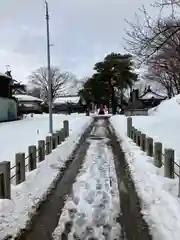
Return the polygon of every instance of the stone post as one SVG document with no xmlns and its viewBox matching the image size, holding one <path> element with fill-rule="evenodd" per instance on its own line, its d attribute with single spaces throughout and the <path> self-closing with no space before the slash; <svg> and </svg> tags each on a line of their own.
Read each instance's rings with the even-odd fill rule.
<svg viewBox="0 0 180 240">
<path fill-rule="evenodd" d="M 128 117 L 127 120 L 127 135 L 130 139 L 131 138 L 132 128 L 132 117 Z"/>
<path fill-rule="evenodd" d="M 174 150 L 172 149 L 165 149 L 164 166 L 164 176 L 168 178 L 174 178 Z"/>
<path fill-rule="evenodd" d="M 69 122 L 66 120 L 63 121 L 63 126 L 65 137 L 65 138 L 69 137 Z"/>
<path fill-rule="evenodd" d="M 134 126 L 134 130 L 133 139 L 134 143 L 136 143 L 137 131 L 137 130 Z"/>
<path fill-rule="evenodd" d="M 134 127 L 132 125 L 132 127 L 131 131 L 132 129 L 131 134 L 131 138 L 133 141 L 134 137 Z"/>
<path fill-rule="evenodd" d="M 153 157 L 153 139 L 149 137 L 147 137 L 146 140 L 146 151 L 148 156 Z"/>
<path fill-rule="evenodd" d="M 142 133 L 141 132 L 140 141 L 140 146 L 142 151 L 146 152 L 146 135 Z"/>
<path fill-rule="evenodd" d="M 60 131 L 56 131 L 57 137 L 57 145 L 60 145 L 61 141 L 60 140 Z"/>
<path fill-rule="evenodd" d="M 162 143 L 160 142 L 155 142 L 154 145 L 154 165 L 159 168 L 162 167 Z"/>
<path fill-rule="evenodd" d="M 56 149 L 58 144 L 58 142 L 57 133 L 53 133 L 52 138 L 52 149 Z"/>
<path fill-rule="evenodd" d="M 137 130 L 136 133 L 136 142 L 137 146 L 141 147 L 140 146 L 140 140 L 141 132 Z"/>
<path fill-rule="evenodd" d="M 8 161 L 4 161 L 0 162 L 0 171 L 1 175 L 0 180 L 0 198 L 9 199 L 11 198 L 11 190 L 10 173 L 10 162 Z"/>
<path fill-rule="evenodd" d="M 26 178 L 25 173 L 25 153 L 17 153 L 15 156 L 15 164 L 16 168 L 15 166 L 16 174 L 16 185 L 17 185 L 25 181 L 25 176 Z"/>
<path fill-rule="evenodd" d="M 40 162 L 44 160 L 45 160 L 45 141 L 43 140 L 39 140 L 38 143 L 38 162 Z"/>
<path fill-rule="evenodd" d="M 52 151 L 52 136 L 47 136 L 46 139 L 46 155 L 50 154 Z"/>
<path fill-rule="evenodd" d="M 31 147 L 30 145 L 28 149 L 29 159 L 28 163 L 29 171 L 35 170 L 33 169 L 36 169 L 36 152 L 37 154 L 36 146 L 35 145 L 31 145 Z"/>
<path fill-rule="evenodd" d="M 63 127 L 60 131 L 60 140 L 62 143 L 65 139 L 65 132 Z"/>
</svg>

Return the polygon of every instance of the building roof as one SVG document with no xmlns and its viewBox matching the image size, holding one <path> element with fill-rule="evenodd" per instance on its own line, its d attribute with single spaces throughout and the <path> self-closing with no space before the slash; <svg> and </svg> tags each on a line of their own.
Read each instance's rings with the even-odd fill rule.
<svg viewBox="0 0 180 240">
<path fill-rule="evenodd" d="M 163 99 L 167 98 L 167 94 L 166 96 L 165 94 L 152 91 L 149 87 L 145 92 L 146 93 L 143 93 L 140 97 L 139 95 L 139 99 L 145 100 L 146 99 L 153 99 L 151 98 L 158 99 Z"/>
<path fill-rule="evenodd" d="M 18 101 L 32 101 L 43 102 L 43 100 L 32 96 L 31 95 L 21 94 L 16 94 L 18 95 L 14 95 L 12 96 L 18 99 Z"/>
<path fill-rule="evenodd" d="M 0 73 L 0 77 L 4 77 L 8 79 L 8 80 L 12 80 L 12 78 L 6 74 Z"/>
<path fill-rule="evenodd" d="M 62 96 L 64 97 L 60 97 L 54 100 L 53 104 L 58 105 L 58 104 L 71 103 L 78 103 L 80 99 L 80 97 L 78 96 L 72 96 L 74 97 L 68 96 L 70 97 L 66 96 L 68 97 Z"/>
</svg>

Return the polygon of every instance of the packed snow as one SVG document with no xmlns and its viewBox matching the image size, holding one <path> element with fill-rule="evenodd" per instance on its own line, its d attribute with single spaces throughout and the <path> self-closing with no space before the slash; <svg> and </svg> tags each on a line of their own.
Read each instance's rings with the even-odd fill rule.
<svg viewBox="0 0 180 240">
<path fill-rule="evenodd" d="M 120 207 L 116 175 L 112 150 L 107 144 L 108 140 L 106 137 L 106 130 L 100 120 L 99 122 L 100 126 L 92 131 L 93 136 L 103 137 L 105 139 L 97 140 L 89 140 L 90 144 L 83 166 L 73 186 L 73 190 L 72 194 L 68 199 L 65 205 L 57 227 L 54 232 L 53 237 L 57 240 L 62 238 L 60 238 L 65 229 L 66 222 L 72 222 L 72 227 L 68 235 L 69 240 L 74 239 L 74 235 L 78 239 L 89 239 L 91 238 L 100 240 L 103 239 L 120 239 L 121 228 L 117 220 L 120 213 Z"/>
<path fill-rule="evenodd" d="M 146 153 L 142 152 L 139 147 L 128 138 L 126 133 L 127 125 L 127 118 L 124 116 L 112 116 L 111 121 L 121 141 L 121 145 L 125 154 L 127 160 L 131 169 L 136 188 L 142 202 L 142 213 L 150 228 L 154 240 L 176 240 L 180 239 L 180 230 L 179 226 L 180 218 L 180 198 L 178 198 L 178 178 L 174 179 L 169 179 L 164 177 L 164 167 L 160 168 L 156 168 L 153 164 L 153 159 L 146 156 Z M 180 133 L 179 131 L 180 113 L 180 106 L 178 102 L 180 95 L 179 95 L 172 99 L 164 101 L 157 107 L 149 111 L 150 116 L 133 116 L 133 125 L 149 136 L 154 138 L 155 141 L 161 141 L 164 147 L 170 147 L 175 149 L 177 162 L 180 155 L 179 148 Z"/>
<path fill-rule="evenodd" d="M 19 152 L 25 152 L 27 155 L 28 146 L 33 145 L 37 145 L 38 140 L 44 140 L 49 133 L 49 115 L 47 114 L 38 115 L 34 114 L 32 118 L 29 114 L 26 119 L 21 120 L 12 122 L 0 123 L 0 144 L 1 148 L 0 155 L 0 161 L 10 161 L 13 166 L 15 159 L 15 154 Z M 70 135 L 76 131 L 77 123 L 85 120 L 86 118 L 85 114 L 81 115 L 77 114 L 66 115 L 62 114 L 53 114 L 53 128 L 54 132 L 61 129 L 63 126 L 63 121 L 68 119 L 70 126 Z"/>
<path fill-rule="evenodd" d="M 27 174 L 26 181 L 16 186 L 11 185 L 11 200 L 0 199 L 0 239 L 3 239 L 7 234 L 15 236 L 18 231 L 22 228 L 24 228 L 32 212 L 34 212 L 39 201 L 45 197 L 48 191 L 59 172 L 59 168 L 63 166 L 66 161 L 75 147 L 81 136 L 87 127 L 92 121 L 92 117 L 80 116 L 76 115 L 66 116 L 60 115 L 58 116 L 54 115 L 54 129 L 60 129 L 62 126 L 62 122 L 64 119 L 68 119 L 70 123 L 70 136 L 49 155 L 48 155 L 44 161 L 38 164 L 37 169 Z M 4 144 L 3 153 L 4 158 L 12 155 L 11 151 L 14 152 L 26 150 L 28 145 L 36 143 L 38 139 L 44 138 L 48 133 L 48 119 L 46 114 L 42 116 L 38 116 L 17 122 L 7 123 L 0 124 L 0 129 L 2 140 L 1 146 Z M 39 134 L 36 133 L 37 129 L 39 129 Z M 6 140 L 5 144 L 4 142 L 3 136 Z M 8 134 L 4 134 L 6 130 Z"/>
</svg>

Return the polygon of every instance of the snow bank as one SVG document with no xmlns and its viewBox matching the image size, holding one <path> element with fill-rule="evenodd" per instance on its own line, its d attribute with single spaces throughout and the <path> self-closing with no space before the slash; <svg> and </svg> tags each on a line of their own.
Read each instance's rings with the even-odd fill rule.
<svg viewBox="0 0 180 240">
<path fill-rule="evenodd" d="M 133 116 L 133 126 L 134 126 L 141 131 L 154 139 L 154 141 L 159 141 L 163 143 L 163 147 L 166 148 L 174 148 L 176 157 L 176 161 L 179 165 L 180 157 L 180 147 L 179 149 L 180 135 L 180 95 L 177 95 L 177 96 L 169 100 L 164 101 L 158 106 L 157 107 L 150 110 L 149 111 L 150 116 Z"/>
<path fill-rule="evenodd" d="M 91 117 L 79 116 L 80 117 L 75 117 L 70 120 L 70 134 L 69 138 L 55 149 L 52 154 L 48 155 L 44 161 L 38 164 L 37 169 L 28 174 L 27 178 L 25 182 L 17 186 L 12 186 L 12 196 L 11 200 L 0 200 L 0 239 L 2 239 L 8 234 L 14 236 L 20 228 L 24 228 L 29 218 L 30 214 L 35 210 L 36 206 L 41 199 L 47 194 L 48 189 L 51 185 L 54 180 L 57 176 L 59 172 L 59 168 L 63 166 L 63 165 L 70 155 L 79 140 L 81 135 L 90 123 L 91 123 L 92 119 Z M 23 140 L 27 143 L 25 139 L 21 138 L 18 138 L 18 133 L 21 137 L 22 132 L 26 130 L 27 137 L 29 136 L 31 142 L 34 142 L 39 137 L 32 138 L 35 131 L 38 126 L 42 132 L 41 137 L 46 135 L 48 126 L 47 115 L 42 117 L 38 117 L 34 119 L 30 119 L 19 121 L 19 127 L 18 123 L 10 123 L 4 124 L 5 128 L 2 127 L 4 130 L 11 126 L 16 134 L 15 147 L 18 142 L 19 149 L 21 145 L 23 148 L 27 144 L 23 145 Z M 67 120 L 67 116 L 58 116 L 56 120 L 55 128 L 62 128 L 62 120 L 66 118 Z M 42 121 L 44 117 L 46 120 Z M 19 130 L 17 132 L 17 125 Z"/>
<path fill-rule="evenodd" d="M 0 155 L 0 161 L 11 161 L 13 166 L 15 159 L 15 153 L 22 152 L 28 153 L 28 146 L 33 145 L 37 145 L 38 140 L 44 140 L 48 134 L 49 130 L 49 114 L 35 115 L 35 113 L 33 119 L 29 116 L 25 119 L 13 122 L 0 123 L 0 144 L 1 148 Z M 53 131 L 60 130 L 63 126 L 63 121 L 68 119 L 70 126 L 70 134 L 73 134 L 76 129 L 77 121 L 88 118 L 84 115 L 72 114 L 73 115 L 53 114 Z"/>
<path fill-rule="evenodd" d="M 154 108 L 149 110 L 149 115 L 163 118 L 164 117 L 173 117 L 178 116 L 180 119 L 180 94 L 171 99 L 162 101 L 161 104 Z"/>
<path fill-rule="evenodd" d="M 178 179 L 170 179 L 163 177 L 163 167 L 160 169 L 155 167 L 152 162 L 152 158 L 146 156 L 146 154 L 141 151 L 127 136 L 126 131 L 126 117 L 122 116 L 113 116 L 111 119 L 111 123 L 112 123 L 121 141 L 121 145 L 122 147 L 131 170 L 133 179 L 139 196 L 142 202 L 142 212 L 146 221 L 150 227 L 150 230 L 155 240 L 180 240 L 180 230 L 179 226 L 180 218 L 180 200 L 177 196 L 178 188 Z M 139 126 L 144 123 L 144 126 L 151 125 L 152 123 L 145 123 L 144 120 L 149 118 L 149 117 L 144 118 L 138 117 L 142 120 L 139 120 Z M 158 120 L 153 122 L 154 126 L 155 127 Z M 150 117 L 150 122 L 154 120 Z M 164 132 L 167 128 L 163 130 Z"/>
</svg>

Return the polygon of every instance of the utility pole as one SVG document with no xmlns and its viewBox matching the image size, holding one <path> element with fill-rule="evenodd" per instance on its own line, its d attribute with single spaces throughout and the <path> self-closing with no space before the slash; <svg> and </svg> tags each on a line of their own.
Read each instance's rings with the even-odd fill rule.
<svg viewBox="0 0 180 240">
<path fill-rule="evenodd" d="M 53 131 L 53 125 L 52 108 L 52 83 L 51 74 L 50 57 L 50 42 L 49 25 L 49 17 L 48 4 L 45 0 L 46 12 L 46 16 L 47 32 L 47 61 L 48 77 L 48 94 L 49 110 L 49 131 L 52 135 Z"/>
</svg>

